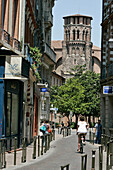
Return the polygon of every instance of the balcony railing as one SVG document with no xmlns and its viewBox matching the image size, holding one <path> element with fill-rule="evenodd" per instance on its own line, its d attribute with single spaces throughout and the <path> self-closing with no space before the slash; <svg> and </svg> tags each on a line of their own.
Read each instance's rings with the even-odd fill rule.
<svg viewBox="0 0 113 170">
<path fill-rule="evenodd" d="M 112 63 L 110 64 L 109 65 L 109 70 L 108 68 L 109 73 L 109 77 L 112 76 L 113 76 L 113 63 Z"/>
<path fill-rule="evenodd" d="M 53 24 L 53 15 L 48 11 L 46 11 L 45 14 L 45 23 L 49 25 L 47 26 L 50 26 L 50 28 Z"/>
<path fill-rule="evenodd" d="M 44 53 L 45 53 L 49 56 L 52 61 L 53 59 L 53 62 L 56 62 L 56 54 L 51 48 L 48 44 L 45 43 L 44 48 Z"/>
<path fill-rule="evenodd" d="M 19 41 L 16 39 L 10 36 L 10 34 L 6 31 L 1 29 L 0 32 L 0 40 L 1 40 L 8 44 L 15 49 L 19 51 L 21 51 L 21 48 L 20 41 Z"/>
<path fill-rule="evenodd" d="M 107 74 L 106 69 L 106 67 L 104 67 L 103 69 L 102 67 L 101 78 L 102 79 L 106 79 L 107 75 L 106 72 Z"/>
<path fill-rule="evenodd" d="M 103 20 L 104 20 L 108 18 L 113 12 L 113 1 L 109 2 L 111 3 L 105 4 L 104 5 L 104 10 L 103 13 L 104 11 Z"/>
</svg>

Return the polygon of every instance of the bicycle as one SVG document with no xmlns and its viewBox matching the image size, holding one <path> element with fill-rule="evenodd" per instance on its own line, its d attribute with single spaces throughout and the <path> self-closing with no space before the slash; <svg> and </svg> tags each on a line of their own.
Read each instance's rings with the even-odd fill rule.
<svg viewBox="0 0 113 170">
<path fill-rule="evenodd" d="M 83 142 L 84 136 L 86 134 L 77 134 L 80 135 L 80 151 L 78 152 L 83 153 L 83 145 L 86 143 Z"/>
<path fill-rule="evenodd" d="M 80 153 L 83 153 L 83 135 L 81 135 L 80 146 Z"/>
</svg>

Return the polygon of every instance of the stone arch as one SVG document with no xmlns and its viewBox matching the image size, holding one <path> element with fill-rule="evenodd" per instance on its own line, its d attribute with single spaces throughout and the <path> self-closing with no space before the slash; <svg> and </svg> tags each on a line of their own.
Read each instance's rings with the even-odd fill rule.
<svg viewBox="0 0 113 170">
<path fill-rule="evenodd" d="M 101 66 L 101 62 L 98 57 L 94 56 L 92 56 L 92 63 L 93 71 L 97 73 L 100 73 Z"/>
<path fill-rule="evenodd" d="M 76 57 L 79 57 L 80 50 L 78 46 L 76 49 Z"/>
</svg>

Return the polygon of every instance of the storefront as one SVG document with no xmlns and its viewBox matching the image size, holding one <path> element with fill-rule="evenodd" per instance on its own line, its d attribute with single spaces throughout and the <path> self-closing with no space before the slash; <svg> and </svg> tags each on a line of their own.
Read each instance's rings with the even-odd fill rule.
<svg viewBox="0 0 113 170">
<path fill-rule="evenodd" d="M 20 146 L 22 142 L 23 134 L 23 126 L 24 122 L 23 117 L 24 113 L 23 112 L 23 103 L 24 89 L 24 85 L 25 81 L 27 81 L 29 77 L 29 62 L 21 57 L 22 56 L 12 56 L 8 55 L 10 56 L 0 56 L 0 102 L 0 138 L 1 138 L 5 137 L 7 140 L 6 146 L 7 150 L 10 150 L 14 148 L 14 138 L 17 137 L 17 147 L 21 147 Z"/>
<path fill-rule="evenodd" d="M 21 145 L 22 135 L 22 127 L 23 121 L 22 123 L 23 111 L 23 82 L 16 80 L 9 80 L 5 81 L 5 113 L 5 135 L 7 139 L 7 149 L 11 149 L 14 145 L 14 137 L 17 137 L 18 141 L 17 146 L 19 147 L 20 143 Z"/>
</svg>

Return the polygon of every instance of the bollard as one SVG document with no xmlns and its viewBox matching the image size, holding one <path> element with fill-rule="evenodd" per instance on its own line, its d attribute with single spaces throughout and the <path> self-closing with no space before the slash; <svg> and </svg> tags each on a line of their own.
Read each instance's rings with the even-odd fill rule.
<svg viewBox="0 0 113 170">
<path fill-rule="evenodd" d="M 95 170 L 95 152 L 97 151 L 93 150 L 92 151 L 92 169 L 90 170 Z"/>
<path fill-rule="evenodd" d="M 49 133 L 48 135 L 48 151 L 50 148 L 50 137 L 51 137 Z"/>
<path fill-rule="evenodd" d="M 45 148 L 44 153 L 48 152 L 47 151 L 47 134 L 45 134 Z"/>
<path fill-rule="evenodd" d="M 15 141 L 14 150 L 14 165 L 16 165 L 16 154 L 17 142 L 17 137 L 15 137 Z"/>
<path fill-rule="evenodd" d="M 23 143 L 22 150 L 22 154 L 21 161 L 22 163 L 26 162 L 26 148 L 27 142 L 27 138 L 23 138 Z"/>
<path fill-rule="evenodd" d="M 53 130 L 53 140 L 55 140 L 55 130 Z"/>
<path fill-rule="evenodd" d="M 109 155 L 110 153 L 110 169 L 112 169 L 113 163 L 113 140 L 110 140 L 110 144 L 109 148 L 110 152 Z"/>
<path fill-rule="evenodd" d="M 68 164 L 64 166 L 61 166 L 61 170 L 65 170 L 63 169 L 66 168 L 66 170 L 69 170 L 69 164 Z"/>
<path fill-rule="evenodd" d="M 106 170 L 109 170 L 109 142 L 107 142 L 107 150 L 106 148 L 107 154 L 106 166 Z"/>
<path fill-rule="evenodd" d="M 103 145 L 99 146 L 99 170 L 102 170 L 103 160 Z"/>
<path fill-rule="evenodd" d="M 81 161 L 81 170 L 86 170 L 87 166 L 87 154 L 83 155 L 80 157 L 82 158 Z"/>
<path fill-rule="evenodd" d="M 63 138 L 64 136 L 64 127 L 63 129 Z"/>
<path fill-rule="evenodd" d="M 58 135 L 59 133 L 59 126 L 58 128 Z"/>
<path fill-rule="evenodd" d="M 94 146 L 94 141 L 95 133 L 93 131 L 93 144 Z"/>
<path fill-rule="evenodd" d="M 43 144 L 44 136 L 42 136 L 41 149 L 41 155 L 43 155 Z"/>
<path fill-rule="evenodd" d="M 36 159 L 36 136 L 34 136 L 33 141 L 34 141 L 33 154 L 33 159 Z"/>
<path fill-rule="evenodd" d="M 40 155 L 40 136 L 38 136 L 38 158 Z"/>
<path fill-rule="evenodd" d="M 91 129 L 89 132 L 89 140 L 91 144 Z"/>
</svg>

